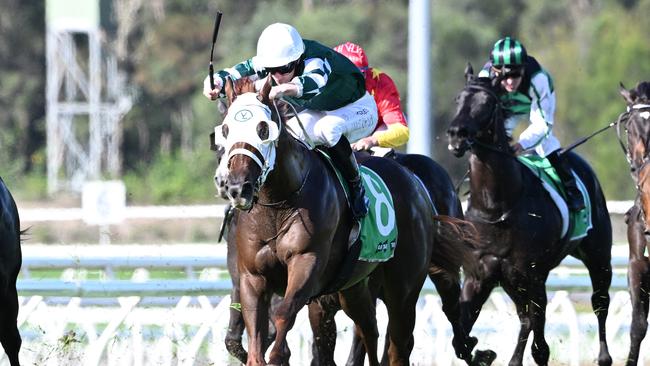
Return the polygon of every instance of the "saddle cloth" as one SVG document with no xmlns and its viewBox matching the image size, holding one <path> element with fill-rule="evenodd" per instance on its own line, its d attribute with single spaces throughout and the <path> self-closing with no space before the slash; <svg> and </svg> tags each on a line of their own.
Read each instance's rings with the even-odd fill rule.
<svg viewBox="0 0 650 366">
<path fill-rule="evenodd" d="M 362 183 L 365 189 L 365 194 L 369 201 L 369 207 L 368 214 L 360 221 L 360 227 L 359 238 L 361 242 L 361 248 L 358 260 L 373 262 L 383 262 L 392 258 L 394 254 L 398 232 L 393 201 L 392 196 L 387 186 L 381 177 L 375 172 L 369 168 L 364 166 L 359 166 Z M 334 170 L 346 194 L 346 198 L 350 203 L 349 196 L 350 194 L 348 185 L 326 152 L 320 149 L 315 149 L 321 154 Z"/>
<path fill-rule="evenodd" d="M 563 185 L 556 171 L 547 159 L 536 155 L 527 155 L 525 156 L 519 156 L 518 160 L 532 171 L 534 175 L 538 177 L 542 185 L 548 192 L 553 201 L 557 207 L 562 217 L 562 238 L 569 234 L 570 240 L 576 240 L 586 236 L 588 231 L 592 228 L 591 209 L 591 204 L 588 192 L 582 180 L 572 171 L 578 187 L 582 194 L 586 208 L 576 212 L 569 211 L 566 202 L 566 193 Z"/>
</svg>

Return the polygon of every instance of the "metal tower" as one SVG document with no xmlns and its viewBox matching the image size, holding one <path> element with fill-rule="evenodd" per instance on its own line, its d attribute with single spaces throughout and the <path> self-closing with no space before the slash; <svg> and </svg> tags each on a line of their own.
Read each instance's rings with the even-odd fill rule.
<svg viewBox="0 0 650 366">
<path fill-rule="evenodd" d="M 118 72 L 116 59 L 106 52 L 102 55 L 102 30 L 100 26 L 100 0 L 47 0 L 46 6 L 47 82 L 46 92 L 47 104 L 47 152 L 48 190 L 50 194 L 60 190 L 80 192 L 85 181 L 103 178 L 116 178 L 120 173 L 121 161 L 119 148 L 121 137 L 120 118 L 131 108 L 132 99 L 126 91 L 123 76 Z"/>
</svg>

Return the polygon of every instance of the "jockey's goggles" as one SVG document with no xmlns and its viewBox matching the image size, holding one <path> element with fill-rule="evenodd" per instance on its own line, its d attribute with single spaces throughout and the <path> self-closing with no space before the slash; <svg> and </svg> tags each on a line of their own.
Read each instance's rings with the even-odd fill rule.
<svg viewBox="0 0 650 366">
<path fill-rule="evenodd" d="M 277 67 L 268 67 L 264 68 L 270 73 L 273 74 L 275 73 L 286 74 L 294 70 L 295 66 L 296 66 L 297 60 L 289 63 L 285 65 Z"/>
<path fill-rule="evenodd" d="M 493 70 L 497 76 L 499 76 L 503 75 L 504 78 L 518 78 L 523 76 L 524 70 L 522 67 L 518 67 L 498 66 L 493 66 Z"/>
</svg>

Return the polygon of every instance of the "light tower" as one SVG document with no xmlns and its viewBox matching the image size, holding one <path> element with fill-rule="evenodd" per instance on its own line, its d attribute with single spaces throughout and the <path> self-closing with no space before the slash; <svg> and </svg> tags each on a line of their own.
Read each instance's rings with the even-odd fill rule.
<svg viewBox="0 0 650 366">
<path fill-rule="evenodd" d="M 47 84 L 46 88 L 47 116 L 47 158 L 48 190 L 50 194 L 60 190 L 81 192 L 84 181 L 110 177 L 114 178 L 120 174 L 121 161 L 119 148 L 121 139 L 120 118 L 131 108 L 132 99 L 126 91 L 123 76 L 118 72 L 116 59 L 107 52 L 102 55 L 102 19 L 107 19 L 111 14 L 100 14 L 100 1 L 104 5 L 113 0 L 46 0 Z"/>
</svg>

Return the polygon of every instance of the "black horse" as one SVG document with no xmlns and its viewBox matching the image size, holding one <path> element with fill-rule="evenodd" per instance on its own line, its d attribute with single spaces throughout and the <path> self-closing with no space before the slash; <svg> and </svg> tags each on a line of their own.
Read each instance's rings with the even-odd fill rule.
<svg viewBox="0 0 650 366">
<path fill-rule="evenodd" d="M 457 357 L 470 363 L 472 349 L 477 342 L 475 338 L 470 338 L 460 322 L 460 267 L 465 267 L 466 273 L 477 270 L 471 258 L 461 258 L 440 251 L 454 247 L 446 245 L 434 245 L 429 270 L 429 278 L 434 284 L 442 302 L 442 309 L 451 325 L 454 336 L 452 342 Z M 463 220 L 463 213 L 461 204 L 449 175 L 442 166 L 430 158 L 420 154 L 406 154 L 395 152 L 390 157 L 412 172 L 425 186 L 438 214 Z M 336 338 L 336 325 L 333 318 L 340 308 L 340 304 L 337 295 L 324 295 L 309 304 L 310 320 L 314 335 L 312 366 L 336 365 L 333 358 Z M 355 334 L 347 365 L 363 365 L 366 353 L 360 338 Z M 371 275 L 369 282 L 374 298 L 382 298 L 381 286 Z M 356 157 L 362 163 L 369 155 L 362 152 Z M 475 239 L 464 234 L 466 240 L 476 245 Z M 437 240 L 444 240 L 448 235 L 438 235 Z M 387 348 L 383 350 L 386 358 Z M 453 262 L 447 259 L 454 258 Z"/>
<path fill-rule="evenodd" d="M 17 326 L 17 320 L 19 307 L 16 286 L 16 280 L 22 264 L 20 220 L 15 202 L 4 182 L 0 177 L 0 341 L 7 355 L 12 366 L 19 365 L 19 352 L 22 341 Z"/>
<path fill-rule="evenodd" d="M 483 272 L 480 277 L 466 276 L 461 297 L 463 323 L 470 331 L 478 316 L 481 308 L 494 288 L 499 284 L 514 302 L 520 321 L 520 331 L 510 365 L 521 365 L 524 351 L 530 331 L 534 333 L 531 351 L 534 360 L 541 365 L 548 364 L 550 351 L 544 335 L 545 315 L 547 300 L 545 282 L 551 269 L 558 265 L 565 256 L 569 254 L 581 260 L 588 269 L 593 288 L 592 307 L 597 317 L 600 346 L 598 365 L 611 365 L 612 360 L 607 347 L 605 326 L 610 298 L 608 291 L 612 279 L 611 260 L 612 232 L 610 218 L 602 191 L 595 174 L 584 160 L 574 153 L 568 153 L 568 160 L 586 187 L 591 204 L 592 229 L 581 239 L 571 241 L 562 235 L 563 223 L 558 209 L 533 173 L 516 159 L 512 151 L 509 138 L 504 127 L 504 111 L 500 96 L 499 80 L 475 77 L 469 64 L 465 74 L 467 83 L 457 97 L 457 110 L 448 130 L 449 148 L 458 157 L 470 150 L 470 193 L 465 218 L 475 224 L 484 246 L 476 258 Z"/>
<path fill-rule="evenodd" d="M 627 132 L 627 147 L 623 144 L 625 152 L 631 167 L 631 173 L 637 188 L 637 195 L 634 202 L 634 206 L 626 213 L 627 233 L 629 248 L 628 283 L 632 306 L 632 320 L 630 330 L 630 349 L 626 365 L 637 365 L 641 343 L 647 333 L 650 283 L 650 261 L 645 252 L 648 245 L 647 237 L 650 218 L 650 167 L 648 163 L 650 155 L 650 82 L 639 82 L 634 89 L 628 90 L 621 84 L 620 92 L 627 104 L 627 110 L 619 119 L 619 131 L 622 124 Z"/>
</svg>

